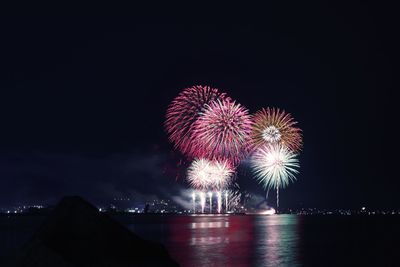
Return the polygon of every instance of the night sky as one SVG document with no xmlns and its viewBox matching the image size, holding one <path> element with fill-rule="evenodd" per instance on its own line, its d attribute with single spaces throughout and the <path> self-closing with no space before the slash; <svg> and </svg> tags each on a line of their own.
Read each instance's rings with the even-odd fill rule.
<svg viewBox="0 0 400 267">
<path fill-rule="evenodd" d="M 181 177 L 184 171 L 180 156 L 168 141 L 163 125 L 167 105 L 183 88 L 198 84 L 214 86 L 226 92 L 253 112 L 268 106 L 280 107 L 291 113 L 299 123 L 304 135 L 304 148 L 300 156 L 301 167 L 297 182 L 281 192 L 282 207 L 328 207 L 358 208 L 362 206 L 387 208 L 400 206 L 399 181 L 395 165 L 397 138 L 395 111 L 394 76 L 397 31 L 390 14 L 381 13 L 376 7 L 359 4 L 342 7 L 324 6 L 300 7 L 289 10 L 269 10 L 255 20 L 226 21 L 222 24 L 215 24 L 199 18 L 177 24 L 164 23 L 131 17 L 0 17 L 0 100 L 0 207 L 28 203 L 53 203 L 66 194 L 79 194 L 96 203 L 105 203 L 113 197 L 130 196 L 139 199 L 176 195 L 187 186 Z M 249 170 L 242 166 L 237 177 L 243 189 L 256 194 L 263 194 L 261 187 L 253 180 Z"/>
</svg>

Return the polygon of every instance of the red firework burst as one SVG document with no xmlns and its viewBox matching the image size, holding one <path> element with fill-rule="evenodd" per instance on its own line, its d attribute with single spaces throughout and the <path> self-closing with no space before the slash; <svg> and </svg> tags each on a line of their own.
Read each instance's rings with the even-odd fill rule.
<svg viewBox="0 0 400 267">
<path fill-rule="evenodd" d="M 254 122 L 250 142 L 250 146 L 254 149 L 267 144 L 281 144 L 287 147 L 294 152 L 298 152 L 302 146 L 302 140 L 301 129 L 294 126 L 298 123 L 292 118 L 291 113 L 287 113 L 283 110 L 272 108 L 267 108 L 258 111 L 253 117 Z"/>
<path fill-rule="evenodd" d="M 198 119 L 195 124 L 194 133 L 194 147 L 196 150 L 196 155 L 200 157 L 205 157 L 210 159 L 217 158 L 226 158 L 235 163 L 237 163 L 240 159 L 246 155 L 249 135 L 252 127 L 251 117 L 249 114 L 248 110 L 239 104 L 229 99 L 214 101 L 208 105 L 205 110 Z"/>
<path fill-rule="evenodd" d="M 197 156 L 196 150 L 192 146 L 194 137 L 193 134 L 193 127 L 200 115 L 204 110 L 206 105 L 207 105 L 218 99 L 227 99 L 226 94 L 218 91 L 218 89 L 207 86 L 195 86 L 185 89 L 174 99 L 167 109 L 165 125 L 166 131 L 169 135 L 169 139 L 174 145 L 178 149 L 184 154 L 190 157 L 194 157 Z"/>
</svg>

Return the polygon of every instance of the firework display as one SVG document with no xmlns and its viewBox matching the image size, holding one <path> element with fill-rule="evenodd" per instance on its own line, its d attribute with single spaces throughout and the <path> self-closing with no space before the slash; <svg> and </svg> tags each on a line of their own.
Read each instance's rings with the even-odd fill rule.
<svg viewBox="0 0 400 267">
<path fill-rule="evenodd" d="M 289 113 L 276 108 L 263 108 L 253 115 L 243 106 L 215 88 L 199 85 L 184 89 L 171 103 L 167 109 L 165 126 L 169 139 L 182 154 L 192 161 L 187 171 L 187 181 L 190 186 L 200 192 L 192 194 L 193 209 L 196 213 L 196 198 L 200 201 L 202 214 L 204 212 L 207 196 L 209 204 L 209 213 L 213 212 L 213 195 L 217 200 L 216 212 L 220 213 L 224 207 L 225 212 L 233 211 L 240 201 L 241 195 L 240 191 L 229 189 L 235 178 L 235 169 L 240 162 L 248 156 L 250 157 L 250 165 L 257 179 L 266 190 L 275 189 L 277 194 L 277 207 L 279 207 L 279 189 L 285 188 L 291 182 L 295 181 L 299 166 L 297 156 L 303 145 L 301 128 L 296 127 L 297 123 Z"/>
<path fill-rule="evenodd" d="M 225 201 L 225 206 L 226 212 L 233 211 L 237 208 L 238 208 L 241 200 L 242 195 L 240 191 L 241 190 L 236 189 L 232 190 L 233 189 L 228 189 L 230 190 L 225 191 L 224 195 Z"/>
<path fill-rule="evenodd" d="M 166 131 L 169 135 L 169 139 L 174 145 L 178 149 L 184 154 L 191 157 L 197 156 L 192 144 L 193 140 L 193 125 L 197 120 L 207 105 L 218 99 L 223 99 L 227 98 L 226 94 L 218 91 L 219 90 L 208 86 L 194 86 L 185 89 L 172 101 L 167 110 L 165 125 Z"/>
<path fill-rule="evenodd" d="M 246 146 L 249 140 L 252 124 L 251 118 L 247 109 L 237 103 L 228 99 L 214 101 L 207 105 L 205 110 L 195 123 L 194 132 L 195 138 L 193 144 L 200 155 L 207 158 L 225 158 L 230 160 L 235 163 L 239 162 L 246 154 Z"/>
<path fill-rule="evenodd" d="M 208 191 L 207 195 L 204 191 L 193 191 L 191 195 L 192 195 L 192 210 L 194 213 L 199 210 L 195 208 L 199 206 L 195 204 L 197 199 L 200 205 L 200 211 L 203 213 L 206 209 L 207 203 L 208 205 L 209 214 L 214 212 L 221 213 L 223 209 L 223 212 L 228 213 L 234 211 L 234 212 L 240 210 L 240 203 L 242 195 L 238 189 L 233 190 L 217 191 Z M 213 206 L 213 203 L 216 199 L 216 207 Z"/>
<path fill-rule="evenodd" d="M 250 146 L 254 149 L 267 144 L 280 144 L 284 145 L 294 152 L 298 152 L 302 146 L 302 139 L 301 130 L 294 126 L 298 123 L 292 118 L 291 114 L 279 109 L 271 108 L 267 108 L 256 112 L 253 119 L 254 123 L 253 128 L 251 133 Z"/>
<path fill-rule="evenodd" d="M 234 173 L 234 170 L 227 160 L 223 161 L 219 161 L 215 160 L 211 161 L 203 158 L 199 159 L 195 159 L 190 166 L 187 173 L 187 179 L 190 185 L 194 188 L 201 190 L 208 190 L 210 189 L 215 190 L 219 190 L 228 186 L 230 183 Z"/>
<path fill-rule="evenodd" d="M 292 181 L 296 180 L 295 174 L 298 174 L 299 163 L 297 155 L 284 145 L 278 144 L 269 144 L 257 150 L 253 156 L 251 165 L 259 182 L 263 185 L 264 188 L 268 189 L 272 188 L 277 190 L 277 206 L 279 206 L 279 188 L 285 188 Z"/>
</svg>

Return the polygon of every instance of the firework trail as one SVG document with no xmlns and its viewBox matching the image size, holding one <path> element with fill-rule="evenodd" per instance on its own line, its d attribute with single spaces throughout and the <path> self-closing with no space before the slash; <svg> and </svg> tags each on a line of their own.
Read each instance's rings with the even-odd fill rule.
<svg viewBox="0 0 400 267">
<path fill-rule="evenodd" d="M 209 200 L 209 212 L 212 213 L 212 192 L 208 192 Z"/>
<path fill-rule="evenodd" d="M 277 207 L 279 207 L 279 188 L 285 188 L 292 181 L 296 180 L 295 174 L 298 174 L 299 162 L 297 158 L 297 154 L 293 152 L 285 146 L 280 144 L 269 144 L 258 149 L 254 154 L 252 158 L 251 166 L 255 174 L 258 181 L 263 184 L 264 188 L 268 190 L 271 188 L 276 189 L 277 193 Z"/>
<path fill-rule="evenodd" d="M 242 197 L 242 190 L 241 190 L 239 185 L 235 181 L 230 187 L 230 188 L 225 190 L 221 192 L 222 194 L 225 199 L 225 212 L 234 211 L 238 211 L 239 208 L 241 203 Z"/>
<path fill-rule="evenodd" d="M 221 193 L 219 190 L 217 193 L 217 207 L 218 213 L 221 213 L 222 202 L 222 198 Z"/>
<path fill-rule="evenodd" d="M 227 187 L 231 182 L 234 173 L 234 169 L 230 163 L 226 160 L 212 160 L 212 161 L 202 158 L 200 159 L 195 159 L 189 167 L 187 173 L 187 179 L 190 185 L 194 188 L 201 190 L 218 190 Z"/>
<path fill-rule="evenodd" d="M 225 193 L 225 212 L 228 212 L 229 208 L 228 203 L 228 197 L 229 195 L 227 191 Z"/>
<path fill-rule="evenodd" d="M 204 192 L 200 192 L 199 194 L 200 196 L 201 212 L 204 213 L 205 206 L 206 200 L 205 194 Z"/>
<path fill-rule="evenodd" d="M 199 155 L 206 158 L 223 158 L 228 159 L 234 163 L 238 163 L 246 154 L 249 137 L 252 127 L 252 122 L 248 110 L 239 104 L 229 99 L 221 100 L 219 99 L 206 105 L 206 108 L 202 114 L 195 123 L 194 130 L 194 146 Z"/>
<path fill-rule="evenodd" d="M 254 122 L 251 134 L 250 147 L 254 150 L 264 145 L 271 144 L 281 144 L 287 146 L 291 151 L 297 152 L 302 148 L 302 140 L 301 129 L 294 126 L 298 123 L 292 118 L 291 113 L 287 113 L 283 110 L 272 108 L 266 108 L 268 109 L 263 109 L 255 113 L 253 117 L 253 122 Z"/>
<path fill-rule="evenodd" d="M 193 133 L 193 126 L 207 105 L 216 100 L 220 100 L 227 99 L 226 94 L 218 91 L 218 89 L 207 86 L 195 86 L 185 89 L 172 101 L 167 110 L 166 116 L 165 127 L 167 133 L 170 141 L 174 144 L 175 148 L 179 150 L 184 154 L 190 157 L 194 157 L 198 156 L 195 149 L 192 146 L 192 142 L 194 138 Z"/>
<path fill-rule="evenodd" d="M 228 190 L 226 191 L 225 192 L 225 208 L 226 212 L 233 211 L 234 211 L 239 207 L 241 200 L 242 195 L 240 191 L 241 190 Z"/>
<path fill-rule="evenodd" d="M 192 196 L 193 208 L 193 213 L 196 213 L 196 201 L 195 203 L 196 199 L 196 193 L 194 192 L 192 192 Z"/>
</svg>

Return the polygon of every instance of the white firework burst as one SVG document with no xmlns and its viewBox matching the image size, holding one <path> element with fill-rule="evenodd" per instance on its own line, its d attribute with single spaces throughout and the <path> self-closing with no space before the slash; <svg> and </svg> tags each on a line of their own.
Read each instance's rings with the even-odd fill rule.
<svg viewBox="0 0 400 267">
<path fill-rule="evenodd" d="M 263 184 L 264 188 L 268 189 L 273 188 L 275 189 L 284 188 L 292 181 L 296 180 L 295 174 L 298 174 L 299 162 L 297 158 L 297 154 L 293 152 L 286 147 L 282 145 L 278 144 L 270 144 L 262 147 L 257 150 L 253 156 L 251 166 L 255 174 L 258 181 Z"/>
<path fill-rule="evenodd" d="M 214 189 L 218 190 L 224 188 L 230 184 L 232 177 L 234 173 L 234 170 L 230 163 L 226 160 L 212 160 L 212 161 L 202 158 L 198 159 L 195 159 L 190 166 L 187 173 L 187 179 L 190 185 L 195 188 L 201 190 L 210 189 Z"/>
<path fill-rule="evenodd" d="M 234 171 L 231 165 L 227 160 L 222 160 L 224 161 L 213 161 L 212 164 L 212 171 L 211 171 L 213 187 L 218 190 L 222 189 L 226 187 L 230 184 Z"/>
<path fill-rule="evenodd" d="M 281 134 L 279 130 L 273 125 L 271 125 L 267 127 L 262 131 L 262 136 L 264 140 L 270 143 L 276 143 L 280 141 L 281 139 Z"/>
</svg>

